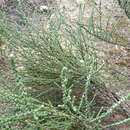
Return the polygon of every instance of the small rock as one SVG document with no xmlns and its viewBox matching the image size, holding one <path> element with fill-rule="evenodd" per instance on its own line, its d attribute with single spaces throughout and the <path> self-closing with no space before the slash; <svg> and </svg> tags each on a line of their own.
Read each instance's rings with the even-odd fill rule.
<svg viewBox="0 0 130 130">
<path fill-rule="evenodd" d="M 44 5 L 43 5 L 41 6 L 40 7 L 40 12 L 48 12 L 49 11 L 49 7 Z"/>
</svg>

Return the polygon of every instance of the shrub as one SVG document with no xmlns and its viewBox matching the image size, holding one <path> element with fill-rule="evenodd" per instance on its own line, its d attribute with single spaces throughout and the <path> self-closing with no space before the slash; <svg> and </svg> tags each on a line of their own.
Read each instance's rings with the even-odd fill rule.
<svg viewBox="0 0 130 130">
<path fill-rule="evenodd" d="M 93 109 L 96 93 L 90 96 L 90 89 L 94 86 L 99 89 L 101 81 L 99 81 L 104 64 L 103 60 L 97 56 L 95 48 L 89 44 L 91 41 L 90 33 L 85 30 L 83 25 L 78 21 L 73 22 L 68 20 L 66 16 L 62 14 L 55 12 L 52 16 L 48 17 L 48 21 L 46 22 L 36 21 L 41 23 L 40 25 L 34 24 L 34 18 L 30 19 L 24 16 L 21 17 L 26 24 L 26 28 L 21 28 L 19 24 L 8 22 L 2 15 L 2 19 L 1 23 L 5 26 L 2 26 L 2 33 L 0 33 L 2 39 L 10 49 L 14 56 L 8 57 L 10 70 L 11 78 L 7 86 L 0 88 L 0 101 L 4 103 L 3 107 L 4 111 L 0 113 L 4 115 L 0 119 L 0 125 L 1 129 L 54 129 L 58 130 L 63 129 L 69 130 L 78 129 L 98 129 L 96 130 L 102 129 L 116 125 L 118 125 L 130 120 L 129 118 L 123 121 L 105 126 L 102 125 L 102 119 L 112 113 L 114 109 L 127 100 L 130 96 L 130 95 L 125 96 L 119 101 L 111 106 L 106 112 L 103 112 L 103 107 L 100 108 L 99 112 L 95 112 Z"/>
</svg>

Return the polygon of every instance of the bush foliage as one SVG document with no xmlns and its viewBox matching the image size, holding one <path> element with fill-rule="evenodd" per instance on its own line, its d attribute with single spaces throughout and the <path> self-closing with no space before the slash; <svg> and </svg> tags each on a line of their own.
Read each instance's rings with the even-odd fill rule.
<svg viewBox="0 0 130 130">
<path fill-rule="evenodd" d="M 20 15 L 22 20 L 25 24 L 25 27 L 21 28 L 21 25 L 16 24 L 15 22 L 9 22 L 3 12 L 1 12 L 0 31 L 1 40 L 5 43 L 6 47 L 10 50 L 11 54 L 8 59 L 10 71 L 9 72 L 11 76 L 10 78 L 4 87 L 0 87 L 0 101 L 4 104 L 2 110 L 0 111 L 3 116 L 0 119 L 0 129 L 17 129 L 42 130 L 46 129 L 63 130 L 83 129 L 88 130 L 99 130 L 121 124 L 130 120 L 128 119 L 112 124 L 104 126 L 102 124 L 102 120 L 107 116 L 112 113 L 114 109 L 127 100 L 130 96 L 129 94 L 113 105 L 104 113 L 102 106 L 98 112 L 93 111 L 93 106 L 95 103 L 95 99 L 96 93 L 90 97 L 89 91 L 93 86 L 100 87 L 102 81 L 99 81 L 104 66 L 104 62 L 96 53 L 96 49 L 90 44 L 92 41 L 92 36 L 105 41 L 105 35 L 111 34 L 102 29 L 101 27 L 95 26 L 94 22 L 88 25 L 82 24 L 80 20 L 72 22 L 62 13 L 60 14 L 58 9 L 56 8 L 53 15 L 48 16 L 48 20 L 42 22 L 38 18 L 36 22 L 34 17 L 30 19 L 24 15 Z M 94 31 L 95 27 L 100 30 L 99 34 Z M 108 42 L 112 42 L 109 38 Z M 39 26 L 37 22 L 40 22 Z M 23 13 L 22 11 L 18 13 Z"/>
</svg>

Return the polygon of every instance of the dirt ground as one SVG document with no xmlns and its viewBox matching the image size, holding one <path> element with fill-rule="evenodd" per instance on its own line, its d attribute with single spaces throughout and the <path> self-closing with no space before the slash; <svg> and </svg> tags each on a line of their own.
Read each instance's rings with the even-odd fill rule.
<svg viewBox="0 0 130 130">
<path fill-rule="evenodd" d="M 130 21 L 125 14 L 124 10 L 120 8 L 120 6 L 115 3 L 114 5 L 112 2 L 116 0 L 101 0 L 101 4 L 100 5 L 100 0 L 96 0 L 96 3 L 92 1 L 95 1 L 93 0 L 56 0 L 55 2 L 51 0 L 28 0 L 28 7 L 24 10 L 26 11 L 30 11 L 30 13 L 34 11 L 42 13 L 44 13 L 40 11 L 41 7 L 40 9 L 41 6 L 45 6 L 49 7 L 50 4 L 55 3 L 62 9 L 66 9 L 68 17 L 72 20 L 72 21 L 76 19 L 78 14 L 80 4 L 84 4 L 85 6 L 83 21 L 83 22 L 90 17 L 92 11 L 94 7 L 94 6 L 101 7 L 102 17 L 102 23 L 105 27 L 106 22 L 111 15 L 111 25 L 117 27 L 119 31 L 123 32 L 127 42 L 124 46 L 107 44 L 104 42 L 97 42 L 93 44 L 100 50 L 100 51 L 99 55 L 103 57 L 105 61 L 109 64 L 110 68 L 113 67 L 120 73 L 124 75 L 126 78 L 126 80 L 119 82 L 114 82 L 110 83 L 110 82 L 106 80 L 105 82 L 107 87 L 108 87 L 118 95 L 120 96 L 124 96 L 129 93 L 130 93 Z M 9 17 L 10 18 L 14 20 L 15 20 L 22 25 L 24 23 L 17 18 L 16 5 L 16 1 L 14 0 L 0 0 L 0 6 L 1 10 L 5 11 Z M 130 130 L 130 125 L 124 125 L 117 128 L 111 128 L 107 130 L 117 130 L 115 129 L 122 130 Z M 118 117 L 112 117 L 116 119 L 114 120 L 119 120 L 121 117 L 116 116 Z M 130 106 L 127 106 L 129 110 L 128 110 L 130 113 Z M 130 101 L 128 101 L 127 105 L 130 105 Z M 113 74 L 110 70 L 109 75 Z M 97 20 L 99 20 L 98 18 L 97 16 Z M 105 74 L 108 75 L 108 73 Z"/>
</svg>

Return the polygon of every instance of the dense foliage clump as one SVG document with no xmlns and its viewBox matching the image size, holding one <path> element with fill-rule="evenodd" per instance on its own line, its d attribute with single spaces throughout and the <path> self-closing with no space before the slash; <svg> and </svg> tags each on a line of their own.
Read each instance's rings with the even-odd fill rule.
<svg viewBox="0 0 130 130">
<path fill-rule="evenodd" d="M 62 129 L 69 130 L 77 129 L 78 130 L 83 129 L 87 130 L 89 129 L 96 130 L 103 129 L 121 124 L 130 120 L 129 118 L 119 122 L 103 126 L 101 121 L 110 114 L 122 103 L 126 101 L 130 96 L 130 94 L 124 97 L 104 111 L 103 106 L 99 107 L 98 111 L 94 110 L 96 102 L 95 99 L 99 89 L 102 85 L 104 81 L 101 81 L 102 71 L 105 64 L 103 60 L 97 55 L 97 51 L 90 43 L 94 40 L 101 40 L 116 44 L 116 40 L 106 39 L 106 36 L 112 35 L 112 32 L 108 32 L 94 23 L 92 15 L 87 25 L 81 23 L 81 19 L 74 22 L 70 21 L 65 15 L 59 13 L 57 7 L 53 15 L 46 16 L 48 20 L 42 22 L 39 18 L 36 22 L 33 18 L 29 18 L 24 15 L 19 16 L 26 25 L 22 29 L 21 25 L 9 21 L 3 13 L 0 14 L 1 19 L 0 22 L 0 31 L 1 41 L 5 44 L 6 48 L 9 52 L 8 57 L 5 53 L 8 64 L 8 70 L 6 74 L 9 77 L 2 77 L 1 80 L 4 85 L 1 85 L 0 90 L 0 101 L 3 105 L 3 108 L 0 108 L 1 115 L 0 118 L 0 129 L 37 129 L 41 130 L 48 129 L 54 129 L 58 130 Z M 40 24 L 36 23 L 40 21 Z"/>
</svg>

